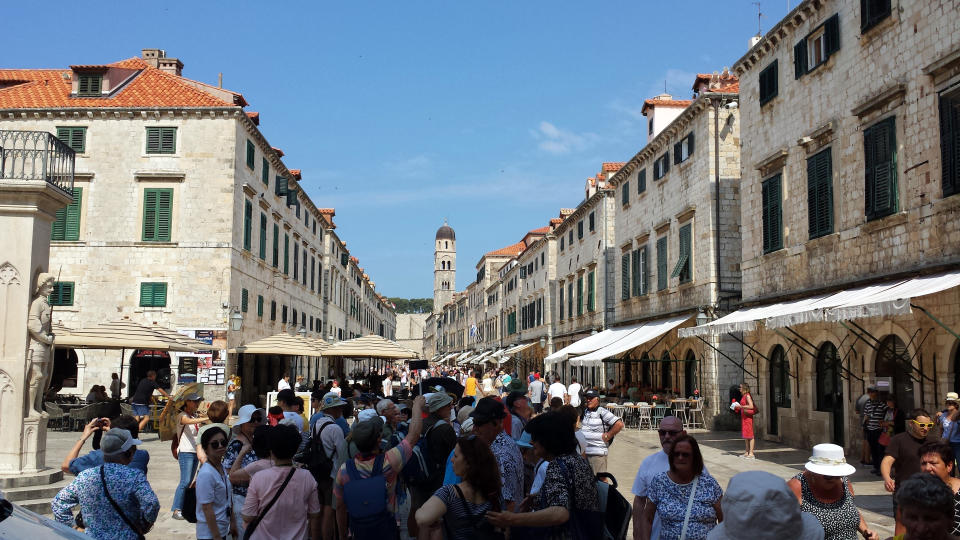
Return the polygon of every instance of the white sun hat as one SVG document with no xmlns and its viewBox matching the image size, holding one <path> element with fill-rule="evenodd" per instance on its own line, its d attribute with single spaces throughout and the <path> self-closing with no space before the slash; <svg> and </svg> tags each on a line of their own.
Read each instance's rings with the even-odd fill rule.
<svg viewBox="0 0 960 540">
<path fill-rule="evenodd" d="M 840 477 L 852 474 L 856 471 L 855 467 L 846 462 L 843 448 L 835 444 L 823 443 L 814 446 L 812 455 L 805 465 L 806 469 L 814 473 L 826 476 Z"/>
</svg>

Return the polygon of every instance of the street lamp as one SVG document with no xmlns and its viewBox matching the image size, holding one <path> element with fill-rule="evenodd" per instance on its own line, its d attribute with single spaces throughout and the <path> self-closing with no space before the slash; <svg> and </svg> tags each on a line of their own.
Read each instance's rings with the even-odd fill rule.
<svg viewBox="0 0 960 540">
<path fill-rule="evenodd" d="M 238 331 L 242 329 L 243 321 L 243 316 L 238 308 L 234 307 L 232 312 L 230 316 L 231 329 L 234 331 Z"/>
<path fill-rule="evenodd" d="M 307 330 L 304 326 L 300 326 L 300 327 L 297 331 L 297 333 L 300 337 L 305 338 L 307 334 Z"/>
<path fill-rule="evenodd" d="M 696 326 L 702 326 L 708 322 L 708 318 L 703 308 L 698 308 L 696 319 Z"/>
<path fill-rule="evenodd" d="M 545 349 L 546 347 L 546 339 L 545 337 L 541 337 L 539 340 L 539 345 L 541 349 Z"/>
</svg>

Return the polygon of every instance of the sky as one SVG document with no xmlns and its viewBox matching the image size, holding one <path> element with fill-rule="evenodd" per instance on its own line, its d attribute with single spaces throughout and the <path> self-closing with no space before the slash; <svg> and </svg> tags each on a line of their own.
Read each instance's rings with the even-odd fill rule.
<svg viewBox="0 0 960 540">
<path fill-rule="evenodd" d="M 260 112 L 260 128 L 271 145 L 282 149 L 286 166 L 304 171 L 301 184 L 318 207 L 335 207 L 337 233 L 376 284 L 379 293 L 394 297 L 433 297 L 433 237 L 446 218 L 457 234 L 457 291 L 475 279 L 475 265 L 483 254 L 519 241 L 528 230 L 544 226 L 564 208 L 574 208 L 583 200 L 585 179 L 598 173 L 603 161 L 627 161 L 646 143 L 642 101 L 666 90 L 678 99 L 690 99 L 695 74 L 719 71 L 740 59 L 758 28 L 757 5 L 749 0 L 626 1 L 580 2 L 561 0 L 478 1 L 356 0 L 345 2 L 168 2 L 165 7 L 135 8 L 138 3 L 105 1 L 95 3 L 11 2 L 4 6 L 4 20 L 45 22 L 5 26 L 0 35 L 0 68 L 65 68 L 72 64 L 107 63 L 140 55 L 141 48 L 161 48 L 184 63 L 183 76 L 215 85 L 221 72 L 225 88 L 242 93 L 250 104 L 245 110 Z M 764 0 L 760 6 L 762 31 L 769 31 L 799 0 Z"/>
</svg>

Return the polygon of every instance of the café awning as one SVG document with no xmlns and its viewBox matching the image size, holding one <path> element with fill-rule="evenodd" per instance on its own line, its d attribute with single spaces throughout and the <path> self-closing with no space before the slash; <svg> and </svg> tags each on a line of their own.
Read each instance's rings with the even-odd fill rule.
<svg viewBox="0 0 960 540">
<path fill-rule="evenodd" d="M 550 364 L 564 361 L 574 356 L 590 353 L 607 346 L 623 338 L 638 328 L 643 325 L 633 325 L 621 327 L 610 328 L 598 333 L 579 340 L 545 357 L 544 362 Z"/>
<path fill-rule="evenodd" d="M 102 323 L 83 329 L 67 329 L 61 326 L 54 333 L 55 337 L 54 344 L 55 348 L 125 349 L 146 349 L 179 352 L 193 352 L 210 349 L 210 345 L 189 338 L 172 330 L 144 325 L 128 320 L 122 320 Z"/>
<path fill-rule="evenodd" d="M 419 357 L 417 353 L 381 336 L 375 335 L 369 335 L 336 343 L 323 351 L 323 357 L 342 357 L 388 359 L 415 359 Z"/>
<path fill-rule="evenodd" d="M 308 356 L 321 357 L 321 348 L 316 344 L 303 337 L 286 333 L 281 333 L 264 338 L 227 350 L 232 354 L 238 353 L 243 354 Z"/>
<path fill-rule="evenodd" d="M 704 325 L 679 330 L 680 336 L 717 335 L 724 333 L 755 330 L 758 322 L 763 322 L 764 326 L 771 329 L 822 321 L 835 322 L 870 317 L 900 315 L 911 313 L 911 299 L 943 291 L 960 285 L 960 270 L 927 276 L 886 282 L 847 289 L 828 294 L 822 294 L 802 299 L 742 309 Z"/>
<path fill-rule="evenodd" d="M 571 364 L 577 366 L 591 367 L 598 366 L 603 360 L 626 352 L 657 338 L 690 319 L 692 315 L 688 314 L 658 320 L 650 321 L 637 326 L 628 334 L 616 341 L 591 353 L 579 356 L 571 360 Z"/>
</svg>

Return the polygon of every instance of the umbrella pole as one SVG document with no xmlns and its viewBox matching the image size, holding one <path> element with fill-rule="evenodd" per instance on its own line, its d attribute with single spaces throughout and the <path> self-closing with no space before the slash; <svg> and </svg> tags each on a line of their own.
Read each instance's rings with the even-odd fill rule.
<svg viewBox="0 0 960 540">
<path fill-rule="evenodd" d="M 118 376 L 120 381 L 122 382 L 123 378 L 123 371 L 125 356 L 125 349 L 121 349 L 121 359 L 120 370 Z"/>
</svg>

